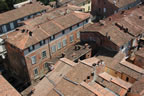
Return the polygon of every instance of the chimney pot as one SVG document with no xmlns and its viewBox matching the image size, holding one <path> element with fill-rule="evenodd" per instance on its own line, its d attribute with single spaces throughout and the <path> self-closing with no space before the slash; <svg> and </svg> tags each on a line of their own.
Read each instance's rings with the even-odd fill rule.
<svg viewBox="0 0 144 96">
<path fill-rule="evenodd" d="M 32 32 L 30 30 L 29 35 L 30 36 L 32 36 Z"/>
<path fill-rule="evenodd" d="M 139 16 L 139 19 L 142 19 L 142 16 Z"/>
</svg>

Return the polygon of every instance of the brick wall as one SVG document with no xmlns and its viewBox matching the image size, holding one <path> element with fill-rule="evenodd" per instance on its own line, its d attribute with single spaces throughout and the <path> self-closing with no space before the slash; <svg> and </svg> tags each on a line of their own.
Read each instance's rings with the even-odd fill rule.
<svg viewBox="0 0 144 96">
<path fill-rule="evenodd" d="M 106 37 L 102 35 L 97 32 L 82 32 L 80 33 L 81 37 L 81 41 L 88 42 L 96 42 L 94 43 L 95 45 L 93 46 L 102 47 L 103 47 L 111 49 L 118 51 L 119 51 L 119 47 L 111 41 Z"/>
<path fill-rule="evenodd" d="M 27 73 L 26 62 L 25 64 L 25 59 L 22 52 L 18 49 L 13 46 L 13 47 L 8 43 L 6 43 L 6 47 L 8 55 L 8 58 L 10 63 L 6 63 L 9 64 L 7 66 L 9 70 L 13 75 L 14 76 L 18 76 L 19 78 L 20 79 L 25 82 L 25 81 L 29 81 L 29 77 Z"/>
<path fill-rule="evenodd" d="M 29 54 L 26 56 L 25 57 L 28 70 L 28 74 L 29 74 L 31 80 L 32 80 L 36 79 L 36 77 L 34 75 L 34 69 L 37 68 L 38 70 L 39 76 L 38 74 L 37 79 L 39 77 L 42 77 L 47 71 L 48 70 L 44 70 L 44 65 L 50 58 L 49 52 L 49 48 L 47 44 L 45 45 L 31 53 L 32 54 Z M 32 64 L 31 56 L 32 58 L 32 56 L 36 56 L 36 64 Z M 46 51 L 47 55 L 45 58 L 42 58 L 42 52 L 45 51 Z"/>
<path fill-rule="evenodd" d="M 107 17 L 113 14 L 114 14 L 115 11 L 118 11 L 118 9 L 115 5 L 110 3 L 110 2 L 107 1 L 109 0 L 92 0 L 92 14 L 95 15 L 101 16 L 104 17 L 104 16 Z M 106 8 L 106 12 L 104 12 L 104 8 Z"/>
</svg>

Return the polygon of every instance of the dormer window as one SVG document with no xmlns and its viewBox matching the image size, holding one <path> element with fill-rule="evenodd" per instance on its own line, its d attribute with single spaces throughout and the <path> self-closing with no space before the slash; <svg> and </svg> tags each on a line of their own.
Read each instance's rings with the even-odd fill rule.
<svg viewBox="0 0 144 96">
<path fill-rule="evenodd" d="M 40 41 L 40 46 L 44 45 L 45 44 L 45 40 L 41 40 L 43 41 Z"/>
<path fill-rule="evenodd" d="M 88 19 L 86 19 L 86 23 L 88 23 Z"/>
<path fill-rule="evenodd" d="M 77 27 L 79 27 L 80 26 L 78 22 Z"/>
<path fill-rule="evenodd" d="M 33 51 L 35 48 L 35 46 L 33 45 L 28 48 L 29 52 Z"/>
<path fill-rule="evenodd" d="M 72 31 L 72 27 L 70 27 L 70 31 Z"/>
<path fill-rule="evenodd" d="M 55 36 L 54 35 L 50 37 L 50 39 L 51 41 L 55 39 Z"/>
<path fill-rule="evenodd" d="M 65 31 L 63 29 L 62 34 L 65 34 Z"/>
</svg>

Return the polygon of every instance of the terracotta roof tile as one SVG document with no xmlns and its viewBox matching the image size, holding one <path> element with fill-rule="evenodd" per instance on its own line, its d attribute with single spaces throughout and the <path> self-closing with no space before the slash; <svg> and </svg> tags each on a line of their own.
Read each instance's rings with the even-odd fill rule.
<svg viewBox="0 0 144 96">
<path fill-rule="evenodd" d="M 16 90 L 13 86 L 12 88 L 12 84 L 11 86 L 8 81 L 7 82 L 1 74 L 0 77 L 0 96 L 21 96 Z"/>
<path fill-rule="evenodd" d="M 139 56 L 144 57 L 144 48 L 141 49 L 135 52 L 135 54 Z"/>
<path fill-rule="evenodd" d="M 37 12 L 39 12 L 46 9 L 51 8 L 49 7 L 41 5 L 39 2 L 35 2 L 31 4 L 27 4 L 19 8 L 8 11 L 1 14 L 0 15 L 0 25 L 10 23 L 8 22 L 14 21 L 18 19 L 20 19 L 26 16 L 33 14 Z"/>
<path fill-rule="evenodd" d="M 126 1 L 120 0 L 115 0 L 116 4 L 115 5 L 116 7 L 121 8 L 129 4 L 136 2 L 138 0 L 124 0 Z M 114 4 L 114 0 L 107 0 L 111 3 Z"/>
<path fill-rule="evenodd" d="M 144 89 L 144 78 L 140 78 L 139 80 L 134 83 L 131 89 L 130 93 L 134 93 L 132 94 L 136 93 L 134 94 L 140 94 L 140 96 L 144 95 L 143 91 Z"/>
<path fill-rule="evenodd" d="M 127 90 L 133 85 L 129 83 L 125 81 L 124 81 L 119 78 L 114 77 L 105 72 L 102 73 L 97 76 L 99 76 L 106 80 L 110 82 L 112 82 L 118 85 L 119 86 L 121 86 L 123 88 L 127 89 Z"/>
<path fill-rule="evenodd" d="M 100 74 L 99 74 L 96 80 L 96 82 L 97 82 L 102 85 L 104 86 L 115 93 L 120 95 L 121 93 L 122 96 L 126 94 L 128 90 L 128 89 L 133 85 L 129 83 L 125 81 L 124 81 L 119 78 L 114 77 L 105 72 Z"/>
<path fill-rule="evenodd" d="M 95 57 L 91 57 L 93 58 L 90 58 L 80 61 L 82 63 L 92 67 L 94 63 L 97 64 L 100 60 L 101 62 L 101 60 Z"/>
<path fill-rule="evenodd" d="M 119 63 L 122 65 L 134 70 L 134 71 L 138 72 L 142 74 L 144 74 L 144 69 L 137 66 L 129 62 L 128 62 L 124 59 Z"/>
<path fill-rule="evenodd" d="M 80 12 L 81 13 L 73 12 L 74 13 L 70 13 L 59 17 L 53 20 L 48 21 L 43 23 L 38 26 L 36 26 L 26 25 L 19 28 L 21 30 L 13 32 L 12 32 L 5 35 L 5 37 L 7 37 L 9 38 L 5 40 L 10 43 L 20 49 L 22 49 L 22 50 L 27 48 L 30 47 L 30 46 L 40 42 L 42 40 L 46 39 L 51 36 L 64 30 L 65 29 L 70 27 L 71 26 L 81 22 L 85 19 L 89 18 L 90 15 L 89 14 Z M 29 32 L 22 32 L 22 29 L 28 30 L 32 32 L 32 36 L 29 36 Z M 80 14 L 81 17 L 81 14 L 85 16 L 82 17 L 86 17 L 81 19 L 80 19 L 79 15 L 73 15 L 76 14 Z M 62 21 L 65 20 L 65 22 Z M 21 44 L 22 43 L 24 44 Z"/>
<path fill-rule="evenodd" d="M 63 63 L 64 62 L 69 65 L 71 66 L 75 66 L 77 64 L 75 63 L 70 60 L 66 58 L 62 58 L 60 59 Z"/>
<path fill-rule="evenodd" d="M 33 94 L 31 95 L 34 96 L 47 96 L 48 92 L 50 92 L 54 87 L 54 85 L 46 78 L 48 77 L 44 77 L 35 87 L 34 85 L 34 89 L 35 89 Z"/>
</svg>

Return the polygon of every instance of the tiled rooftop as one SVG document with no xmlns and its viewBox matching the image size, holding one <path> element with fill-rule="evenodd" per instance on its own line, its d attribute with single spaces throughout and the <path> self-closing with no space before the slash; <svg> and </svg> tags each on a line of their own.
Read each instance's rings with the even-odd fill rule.
<svg viewBox="0 0 144 96">
<path fill-rule="evenodd" d="M 119 78 L 114 77 L 105 72 L 102 73 L 97 76 L 99 76 L 104 79 L 110 82 L 112 82 L 122 87 L 123 88 L 128 90 L 128 89 L 133 85 L 129 83 L 125 81 L 124 81 Z"/>
<path fill-rule="evenodd" d="M 125 65 L 124 63 L 124 65 L 120 63 L 123 59 L 125 56 L 122 52 L 117 53 L 114 57 L 110 58 L 104 58 L 101 60 L 104 60 L 105 63 L 105 64 L 107 67 L 117 71 L 121 73 L 124 73 L 136 79 L 139 79 L 142 75 L 143 71 L 142 72 L 138 72 L 141 70 L 142 70 L 144 69 L 141 69 L 137 71 L 137 69 L 138 68 L 139 69 L 140 68 L 139 67 L 136 66 L 131 64 L 128 62 L 129 65 Z M 132 66 L 133 66 L 135 67 L 131 67 Z M 103 59 L 105 59 L 107 60 L 105 60 Z M 134 68 L 135 68 L 136 68 L 135 70 Z"/>
<path fill-rule="evenodd" d="M 139 56 L 144 57 L 144 48 L 141 49 L 135 52 L 135 54 Z"/>
<path fill-rule="evenodd" d="M 89 0 L 61 0 L 60 3 L 63 4 L 69 4 L 78 6 L 83 3 Z"/>
<path fill-rule="evenodd" d="M 75 24 L 79 23 L 88 18 L 89 18 L 90 14 L 88 13 L 77 12 L 73 12 L 68 14 L 67 14 L 59 17 L 53 20 L 51 20 L 42 24 L 41 24 L 38 26 L 34 26 L 26 25 L 21 27 L 18 31 L 12 32 L 7 34 L 8 38 L 6 41 L 7 41 L 13 45 L 20 49 L 24 49 L 29 47 L 30 46 L 39 42 L 42 40 L 46 39 L 51 36 L 62 31 L 63 30 Z M 22 29 L 28 30 L 29 32 L 22 32 Z M 32 32 L 32 36 L 29 35 L 29 34 L 30 30 Z M 65 22 L 62 21 L 65 20 Z"/>
<path fill-rule="evenodd" d="M 80 61 L 82 63 L 92 67 L 94 65 L 92 64 L 97 64 L 100 60 L 101 62 L 101 60 L 95 57 L 91 57 L 93 58 L 90 58 Z"/>
<path fill-rule="evenodd" d="M 62 79 L 60 83 L 54 88 L 60 91 L 58 92 L 62 92 L 60 93 L 63 94 L 65 96 L 95 96 L 94 93 L 79 85 L 74 84 L 71 82 L 65 79 Z M 55 94 L 57 93 L 52 90 L 48 95 L 49 96 L 54 96 L 56 95 L 52 95 Z"/>
<path fill-rule="evenodd" d="M 142 74 L 144 74 L 144 69 L 137 66 L 129 62 L 124 59 L 120 62 L 120 64 L 133 70 Z"/>
<path fill-rule="evenodd" d="M 132 3 L 138 1 L 136 0 L 124 0 L 126 1 L 123 0 L 108 0 L 110 3 L 115 4 L 116 7 L 120 8 Z M 113 2 L 115 1 L 116 3 Z"/>
<path fill-rule="evenodd" d="M 52 10 L 47 12 L 47 13 L 41 15 L 29 20 L 24 21 L 24 22 L 26 25 L 35 26 L 41 24 L 45 22 L 59 17 L 62 16 L 67 13 L 71 13 L 72 12 L 81 10 L 82 8 L 76 6 L 68 5 L 66 6 L 65 6 L 58 8 Z"/>
<path fill-rule="evenodd" d="M 120 12 L 109 17 L 103 20 L 98 23 L 95 23 L 89 26 L 82 31 L 83 32 L 98 32 L 104 36 L 108 35 L 109 37 L 110 35 L 110 40 L 116 44 L 116 45 L 121 46 L 131 40 L 135 37 L 142 33 L 143 33 L 144 29 L 143 27 L 144 25 L 143 17 L 144 13 L 144 6 L 140 6 L 138 7 L 132 8 L 132 9 L 121 12 Z M 127 30 L 127 31 L 125 30 L 126 28 Z M 121 1 L 123 0 L 118 0 Z M 128 0 L 130 1 L 132 0 Z"/>
<path fill-rule="evenodd" d="M 69 64 L 66 63 L 70 63 L 74 64 L 75 63 L 71 61 L 67 62 L 62 62 L 65 61 L 69 61 L 65 58 L 61 59 L 63 60 L 58 61 L 55 65 L 56 65 L 53 71 L 52 71 L 45 76 L 47 77 L 44 77 L 35 87 L 34 86 L 35 90 L 32 96 L 37 96 L 41 95 L 43 96 L 47 96 L 48 93 L 52 90 L 53 90 L 53 89 L 62 79 L 70 70 L 72 70 L 73 67 Z"/>
<path fill-rule="evenodd" d="M 11 84 L 7 81 L 6 80 L 1 74 L 0 77 L 0 96 L 21 96 L 14 87 L 11 86 L 13 85 L 9 85 Z"/>
<path fill-rule="evenodd" d="M 139 94 L 141 96 L 143 96 L 144 94 L 144 78 L 142 76 L 142 78 L 135 82 L 132 87 L 130 93 Z"/>
<path fill-rule="evenodd" d="M 0 15 L 0 25 L 10 23 L 8 22 L 15 21 L 16 20 L 24 17 L 35 13 L 41 11 L 45 9 L 49 9 L 47 10 L 52 9 L 50 7 L 42 5 L 38 2 L 35 2 L 31 4 L 27 4 L 19 8 L 8 11 L 1 14 Z"/>
<path fill-rule="evenodd" d="M 99 74 L 96 80 L 96 82 L 104 86 L 115 93 L 120 95 L 121 96 L 125 95 L 127 93 L 128 89 L 129 88 L 133 85 L 129 83 L 118 78 L 112 76 L 107 73 L 104 72 L 104 73 Z"/>
</svg>

